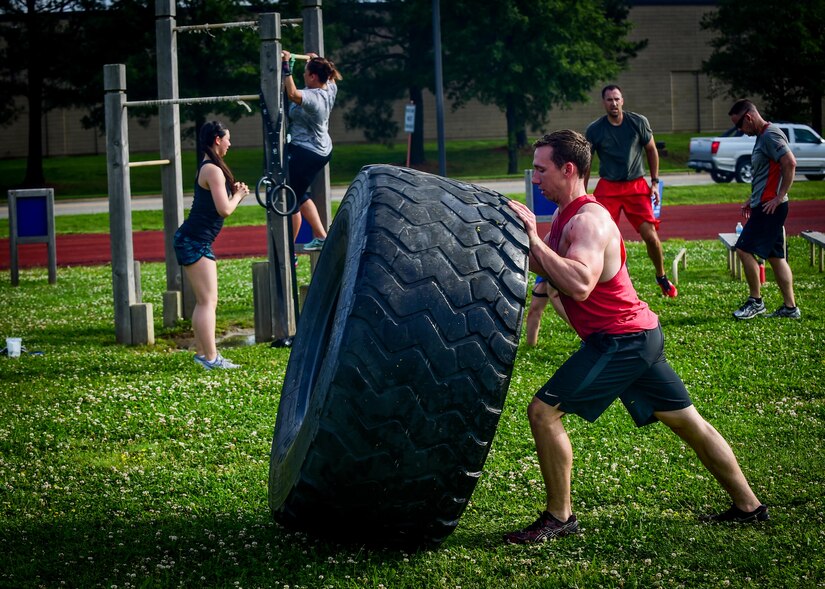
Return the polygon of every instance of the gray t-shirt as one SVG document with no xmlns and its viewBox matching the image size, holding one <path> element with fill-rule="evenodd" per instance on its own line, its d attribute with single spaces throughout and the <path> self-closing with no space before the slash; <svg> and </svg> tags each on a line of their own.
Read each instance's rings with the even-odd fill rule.
<svg viewBox="0 0 825 589">
<path fill-rule="evenodd" d="M 329 155 L 332 150 L 332 143 L 328 130 L 330 114 L 333 107 L 337 93 L 337 86 L 334 81 L 329 80 L 324 88 L 310 89 L 306 88 L 301 90 L 302 98 L 302 105 L 292 103 L 289 110 L 291 143 L 307 149 L 323 156 Z"/>
<path fill-rule="evenodd" d="M 782 181 L 782 173 L 779 161 L 790 150 L 787 138 L 777 126 L 769 123 L 762 133 L 757 135 L 751 158 L 753 172 L 752 191 L 749 203 L 751 208 L 759 206 L 761 202 L 775 198 Z"/>
<path fill-rule="evenodd" d="M 653 136 L 648 119 L 642 115 L 628 111 L 623 113 L 622 123 L 618 126 L 611 125 L 606 115 L 594 121 L 587 127 L 585 135 L 599 156 L 599 176 L 609 181 L 625 181 L 637 179 L 645 175 L 643 160 L 646 153 L 644 148 L 650 141 Z"/>
</svg>

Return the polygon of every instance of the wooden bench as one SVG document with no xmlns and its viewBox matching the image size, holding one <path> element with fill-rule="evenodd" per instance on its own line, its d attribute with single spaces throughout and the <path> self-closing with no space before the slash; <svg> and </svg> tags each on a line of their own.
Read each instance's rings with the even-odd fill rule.
<svg viewBox="0 0 825 589">
<path fill-rule="evenodd" d="M 741 280 L 742 273 L 741 262 L 736 252 L 736 243 L 739 237 L 737 233 L 718 233 L 718 238 L 728 250 L 728 269 L 732 276 Z"/>
<path fill-rule="evenodd" d="M 724 244 L 728 252 L 728 268 L 732 276 L 740 280 L 742 279 L 742 264 L 736 250 L 736 245 L 739 235 L 736 233 L 720 233 L 718 236 L 719 240 Z M 756 256 L 761 267 L 760 272 L 760 280 L 763 285 L 765 282 L 764 261 Z M 788 250 L 787 235 L 783 226 L 783 238 L 785 257 L 786 261 L 788 258 Z"/>
<path fill-rule="evenodd" d="M 810 242 L 810 265 L 814 265 L 815 247 L 818 248 L 819 260 L 819 271 L 822 272 L 825 268 L 825 241 L 825 233 L 817 231 L 807 230 L 801 232 L 801 237 Z"/>
<path fill-rule="evenodd" d="M 674 284 L 678 284 L 678 272 L 679 262 L 681 261 L 685 270 L 687 266 L 687 255 L 686 257 L 687 250 L 683 246 L 677 254 L 673 261 L 672 266 L 671 278 Z"/>
</svg>

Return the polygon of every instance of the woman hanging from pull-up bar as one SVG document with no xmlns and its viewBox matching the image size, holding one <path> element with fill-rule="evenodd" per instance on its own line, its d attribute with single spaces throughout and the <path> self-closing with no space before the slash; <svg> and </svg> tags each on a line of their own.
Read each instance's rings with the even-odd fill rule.
<svg viewBox="0 0 825 589">
<path fill-rule="evenodd" d="M 299 209 L 292 217 L 293 235 L 297 236 L 304 218 L 312 227 L 313 239 L 303 247 L 308 252 L 322 249 L 327 233 L 314 203 L 309 197 L 307 191 L 317 175 L 330 160 L 333 147 L 328 130 L 330 116 L 337 93 L 336 82 L 342 79 L 333 62 L 311 53 L 303 73 L 305 86 L 303 90 L 298 89 L 291 75 L 294 59 L 289 51 L 282 51 L 282 70 L 286 95 L 291 104 L 289 111 L 291 140 L 287 149 L 289 180 L 299 202 Z"/>
</svg>

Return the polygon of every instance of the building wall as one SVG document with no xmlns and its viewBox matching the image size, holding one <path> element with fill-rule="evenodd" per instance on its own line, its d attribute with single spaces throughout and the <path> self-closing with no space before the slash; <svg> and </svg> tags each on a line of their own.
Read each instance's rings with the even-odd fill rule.
<svg viewBox="0 0 825 589">
<path fill-rule="evenodd" d="M 711 35 L 700 27 L 702 16 L 714 8 L 706 3 L 673 3 L 669 5 L 638 2 L 629 14 L 633 25 L 632 40 L 648 39 L 648 45 L 630 64 L 630 69 L 607 83 L 617 83 L 624 89 L 625 109 L 645 114 L 650 120 L 654 133 L 721 131 L 729 126 L 727 111 L 732 100 L 726 95 L 710 99 L 711 85 L 707 77 L 700 73 L 701 64 L 710 54 Z M 50 112 L 44 119 L 44 149 L 48 156 L 101 153 L 105 150 L 105 139 L 96 131 L 82 128 L 80 121 L 84 113 L 75 109 Z M 445 132 L 448 139 L 503 139 L 506 135 L 505 114 L 495 107 L 474 103 L 453 113 L 447 100 L 445 107 Z M 562 128 L 584 129 L 589 122 L 605 113 L 600 103 L 600 84 L 591 93 L 587 103 L 551 112 L 547 131 Z M 233 146 L 239 147 L 256 147 L 262 145 L 260 114 L 256 110 L 232 125 Z M 145 128 L 132 119 L 129 126 L 131 152 L 157 151 L 159 142 L 156 120 Z M 25 157 L 28 142 L 25 116 L 5 132 L 7 140 L 0 147 L 0 157 Z M 363 132 L 345 129 L 342 108 L 336 108 L 329 123 L 334 143 L 364 142 Z M 423 99 L 425 140 L 435 140 L 437 136 L 434 97 L 427 93 Z M 395 106 L 396 119 L 403 124 L 405 101 L 401 99 Z M 182 149 L 194 149 L 193 140 L 183 139 Z M 407 141 L 402 132 L 397 141 Z"/>
</svg>

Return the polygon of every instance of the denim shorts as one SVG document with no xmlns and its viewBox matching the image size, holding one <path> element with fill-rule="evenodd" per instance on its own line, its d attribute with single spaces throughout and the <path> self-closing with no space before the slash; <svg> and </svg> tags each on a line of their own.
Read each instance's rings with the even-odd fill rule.
<svg viewBox="0 0 825 589">
<path fill-rule="evenodd" d="M 654 329 L 628 334 L 614 335 L 599 333 L 591 335 L 536 394 L 537 398 L 566 413 L 573 413 L 591 422 L 595 420 L 619 397 L 638 427 L 656 422 L 654 412 L 679 410 L 689 407 L 692 403 L 683 382 L 665 359 L 663 349 L 664 338 L 660 326 Z"/>
<path fill-rule="evenodd" d="M 187 266 L 193 264 L 203 257 L 206 257 L 214 261 L 216 260 L 212 247 L 212 243 L 196 240 L 181 234 L 179 230 L 174 235 L 173 244 L 178 264 L 182 266 Z"/>
</svg>

